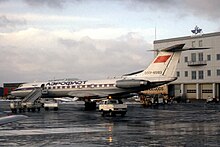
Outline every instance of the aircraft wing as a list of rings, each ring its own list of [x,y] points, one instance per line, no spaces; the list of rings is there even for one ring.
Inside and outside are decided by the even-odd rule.
[[[14,122],[28,118],[28,116],[22,115],[12,115],[8,116],[0,117],[0,125],[6,124],[9,123]]]

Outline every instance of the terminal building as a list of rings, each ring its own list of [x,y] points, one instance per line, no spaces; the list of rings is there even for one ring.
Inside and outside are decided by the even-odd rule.
[[[3,96],[6,97],[9,95],[10,95],[11,91],[12,91],[18,87],[20,87],[18,86],[24,83],[3,83]]]
[[[175,97],[184,96],[189,99],[199,99],[216,98],[220,98],[220,32],[214,32],[216,33],[202,34],[198,34],[190,36],[181,37],[168,39],[158,40],[154,40],[154,49],[160,49],[168,47],[177,44],[185,43],[184,48],[190,48],[194,47],[198,48],[207,47],[211,49],[194,50],[182,52],[181,57],[177,66],[176,75],[179,78],[175,81],[174,81],[168,85],[169,93]]]

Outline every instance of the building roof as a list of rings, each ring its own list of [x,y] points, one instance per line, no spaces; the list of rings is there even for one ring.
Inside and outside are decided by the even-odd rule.
[[[209,37],[220,36],[220,32],[213,32],[215,33],[210,33],[197,35],[187,36],[174,38],[166,39],[156,40],[155,39],[154,44],[160,43],[164,43],[168,42],[177,41],[187,40],[195,38],[204,38]]]

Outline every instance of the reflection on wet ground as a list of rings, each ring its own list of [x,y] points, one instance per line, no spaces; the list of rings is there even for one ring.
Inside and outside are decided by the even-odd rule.
[[[220,104],[216,105],[212,104],[196,103],[190,103],[186,104],[176,104],[163,106],[159,106],[157,109],[143,108],[139,105],[128,105],[128,111],[125,117],[101,117],[101,114],[97,111],[83,111],[83,104],[61,105],[59,111],[42,111],[38,113],[26,113],[24,114],[30,117],[17,123],[8,124],[0,127],[0,146],[95,146],[93,147],[102,146],[220,146],[220,141],[219,137],[220,133]],[[0,103],[0,111],[8,111],[8,106]]]

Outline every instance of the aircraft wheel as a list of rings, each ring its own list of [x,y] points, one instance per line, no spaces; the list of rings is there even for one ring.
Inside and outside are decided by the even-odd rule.
[[[22,113],[22,108],[19,108],[19,113]]]
[[[87,111],[96,110],[96,102],[87,101],[89,102],[85,102],[85,110]]]
[[[34,112],[37,110],[34,108],[31,109],[33,113]]]
[[[106,113],[104,113],[106,112],[102,110],[102,116],[104,117]]]
[[[110,117],[111,116],[115,116],[115,115],[114,111],[113,113],[111,109],[109,112]]]
[[[12,113],[15,113],[15,109],[11,109]]]
[[[122,112],[121,115],[123,118],[125,116],[126,112]]]

